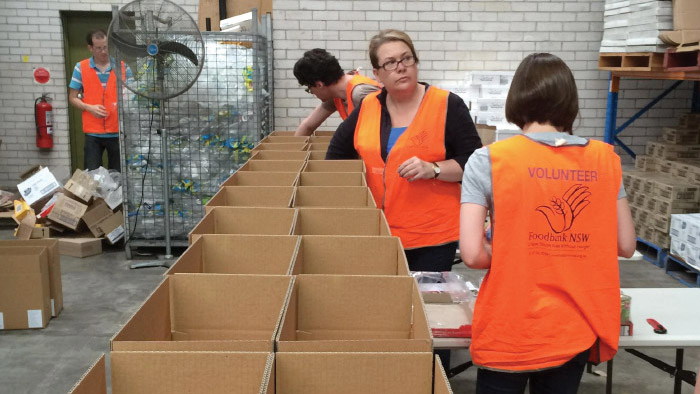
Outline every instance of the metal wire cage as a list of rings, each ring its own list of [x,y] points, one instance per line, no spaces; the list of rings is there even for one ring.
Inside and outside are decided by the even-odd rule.
[[[153,100],[139,96],[119,86],[120,139],[122,156],[122,165],[127,257],[131,258],[131,248],[142,246],[186,246],[188,232],[204,217],[204,205],[218,190],[221,183],[250,157],[251,148],[272,130],[272,88],[271,83],[272,62],[271,22],[267,14],[259,24],[254,10],[251,32],[202,32],[206,54],[202,71],[196,82],[183,94],[167,100]],[[164,196],[167,190],[169,198],[169,212],[165,212]],[[167,141],[162,141],[162,135],[166,135]],[[167,160],[163,160],[164,148]],[[169,220],[169,226],[165,226],[165,220]],[[161,110],[165,115],[162,123]]]

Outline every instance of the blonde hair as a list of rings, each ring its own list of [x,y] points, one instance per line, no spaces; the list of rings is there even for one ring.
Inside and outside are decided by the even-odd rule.
[[[418,57],[411,39],[405,32],[394,29],[386,29],[381,31],[370,39],[369,50],[369,55],[373,68],[378,69],[379,67],[377,53],[379,47],[388,42],[393,42],[395,41],[402,42],[408,46],[416,62],[419,63]]]

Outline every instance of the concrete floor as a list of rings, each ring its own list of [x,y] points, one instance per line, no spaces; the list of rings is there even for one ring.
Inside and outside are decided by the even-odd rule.
[[[12,331],[0,332],[0,394],[66,394],[98,356],[109,351],[109,339],[129,318],[162,279],[163,268],[130,270],[123,251],[117,248],[109,248],[102,255],[81,259],[61,256],[64,302],[64,310],[58,318],[52,320],[46,329],[38,330]],[[673,379],[667,374],[622,351],[615,360],[613,393],[673,393]],[[622,287],[682,287],[679,283],[665,274],[662,270],[644,261],[621,262]],[[460,394],[474,393],[476,370],[471,368],[451,380],[453,391]],[[585,373],[579,394],[605,393],[605,378]],[[697,371],[700,366],[700,348],[686,350],[685,367]],[[674,350],[648,350],[650,355],[663,359],[670,363],[674,361]],[[461,351],[453,354],[453,365],[466,359],[469,352]],[[12,238],[12,230],[0,229],[0,239]],[[682,394],[692,394],[692,387],[684,383]],[[479,271],[469,271],[468,277],[478,279]],[[597,369],[605,372],[605,366],[601,365]]]

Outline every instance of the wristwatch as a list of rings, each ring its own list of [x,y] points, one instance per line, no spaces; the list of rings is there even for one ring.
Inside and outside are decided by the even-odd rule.
[[[441,171],[440,167],[436,164],[438,163],[433,162],[432,165],[432,170],[433,168],[434,175],[433,179],[435,179],[440,175]]]

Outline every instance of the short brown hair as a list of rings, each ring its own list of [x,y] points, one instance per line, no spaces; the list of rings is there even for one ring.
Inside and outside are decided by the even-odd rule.
[[[535,53],[527,56],[521,63],[516,71],[507,96],[505,112],[507,121],[515,124],[522,129],[527,124],[532,122],[549,123],[553,126],[571,134],[573,123],[579,112],[577,88],[572,72],[564,62],[557,56],[547,53]]]
[[[411,51],[412,55],[415,59],[416,63],[420,63],[418,57],[411,39],[405,32],[394,29],[386,29],[381,31],[370,40],[369,49],[369,55],[373,68],[377,69],[381,66],[378,64],[377,49],[383,44],[388,42],[399,41],[405,43]]]
[[[104,30],[100,28],[96,28],[96,29],[91,30],[87,33],[86,38],[87,44],[91,46],[93,45],[93,38],[99,40],[104,38],[108,35],[107,34]]]

